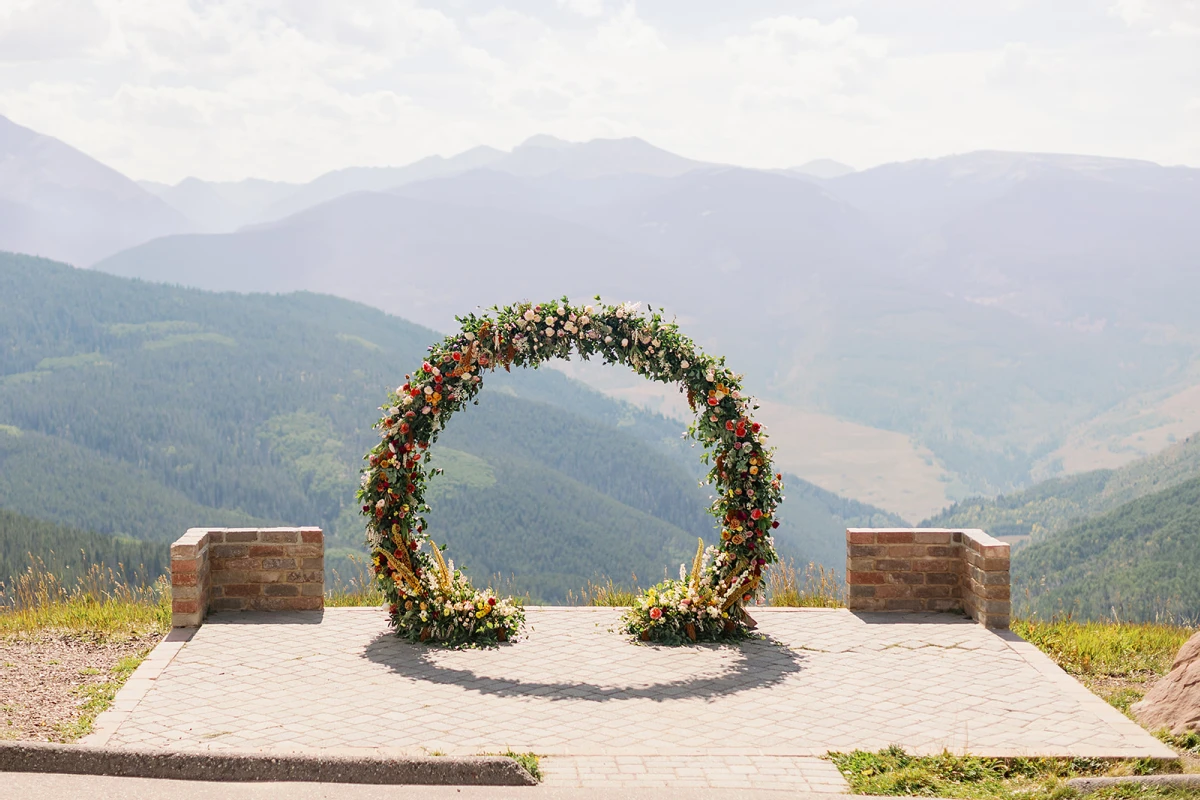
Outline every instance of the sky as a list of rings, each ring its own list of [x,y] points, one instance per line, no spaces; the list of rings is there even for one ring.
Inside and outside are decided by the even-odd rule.
[[[821,0],[810,2],[771,0],[427,0],[0,0],[0,116],[63,140],[134,178],[174,182],[191,175],[217,181],[254,177],[302,182],[341,166],[401,165],[433,153],[448,155],[482,144],[508,149],[538,132],[573,140],[635,136],[691,158],[757,167],[787,167],[826,157],[859,167],[985,149],[1083,153],[1200,166],[1200,0]]]

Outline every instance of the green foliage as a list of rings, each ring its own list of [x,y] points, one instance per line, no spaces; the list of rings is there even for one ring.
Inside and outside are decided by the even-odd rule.
[[[68,584],[73,584],[91,568],[96,565],[112,571],[123,582],[137,585],[151,584],[166,571],[169,554],[167,544],[104,535],[30,518],[0,508],[0,603],[4,602],[7,587],[12,587],[14,577],[25,571],[36,562]]]
[[[515,761],[533,777],[536,781],[540,782],[544,775],[540,769],[540,761],[537,754],[530,752],[526,752],[520,753],[509,750],[503,754]]]
[[[1079,621],[1060,616],[1051,620],[1019,619],[1012,622],[1012,631],[1047,654],[1064,670],[1076,676],[1135,677],[1161,675],[1168,671],[1177,652],[1193,633],[1189,628],[1165,624],[1110,621]]]
[[[1200,474],[1200,436],[1193,436],[1154,456],[1142,459],[1115,470],[1100,470],[1042,482],[1022,491],[994,498],[972,498],[956,504],[945,511],[923,522],[922,526],[958,528],[978,526],[994,536],[1030,536],[1037,541],[1059,532],[1084,519],[1100,515],[1138,498],[1170,488]]]
[[[282,296],[217,294],[138,282],[28,257],[0,253],[0,443],[0,508],[87,531],[168,543],[191,526],[321,525],[326,531],[330,566],[346,567],[345,554],[365,552],[355,493],[361,453],[371,444],[379,400],[421,357],[434,332],[355,303],[307,293]],[[504,573],[536,600],[557,600],[600,573],[658,576],[687,559],[696,536],[714,537],[707,490],[697,486],[700,453],[680,438],[681,424],[631,408],[547,369],[491,374],[478,407],[456,417],[434,450],[434,463],[447,471],[430,483],[432,531],[480,575]],[[797,558],[839,565],[844,527],[889,516],[791,478],[776,537],[781,552]]]
[[[1037,542],[1015,554],[1013,561],[1014,597],[1025,598],[1026,613],[1049,617],[1064,611],[1082,618],[1098,619],[1109,616],[1136,621],[1194,622],[1200,605],[1200,476],[1169,489],[1129,502],[1108,513]]]
[[[933,756],[913,756],[894,746],[877,752],[857,751],[846,753],[831,753],[829,757],[839,769],[855,793],[906,796],[1048,800],[1077,797],[1076,793],[1062,784],[1066,779],[1105,774],[1111,766],[1103,760],[1086,758],[1062,759],[1036,758],[999,759],[956,755],[946,752]],[[1131,795],[1136,796],[1177,796],[1169,795]]]

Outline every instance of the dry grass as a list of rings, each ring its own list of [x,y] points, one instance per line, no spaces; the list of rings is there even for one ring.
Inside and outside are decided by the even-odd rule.
[[[632,606],[643,590],[639,588],[636,575],[632,575],[630,587],[616,584],[611,578],[589,582],[578,592],[568,591],[566,603],[573,606],[592,606],[625,607]]]
[[[835,571],[810,562],[801,573],[793,559],[774,564],[767,572],[766,587],[767,603],[772,606],[826,608],[840,608],[845,606],[845,588],[840,575]]]
[[[341,576],[337,570],[332,570],[332,587],[326,590],[325,599],[325,607],[380,606],[385,602],[386,598],[374,580],[374,575],[368,560],[359,556],[351,556],[350,560],[354,571],[346,577]]]
[[[129,586],[114,570],[94,564],[73,584],[67,585],[46,569],[45,564],[35,557],[27,570],[14,578],[9,585],[0,584],[0,635],[54,632],[89,636],[100,639],[128,639],[155,633],[162,634],[169,630],[171,622],[171,602],[169,581],[164,577],[149,585]]]

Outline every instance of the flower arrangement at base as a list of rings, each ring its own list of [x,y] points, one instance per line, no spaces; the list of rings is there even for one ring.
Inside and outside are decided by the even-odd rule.
[[[765,429],[749,417],[758,404],[741,390],[741,377],[725,366],[724,359],[707,355],[658,313],[643,314],[638,304],[574,305],[563,299],[540,304],[520,303],[458,318],[462,330],[433,345],[421,367],[390,395],[377,426],[382,439],[366,456],[359,495],[378,582],[388,599],[391,622],[399,635],[412,640],[456,645],[490,643],[515,639],[524,621],[524,611],[517,603],[474,588],[429,539],[424,515],[430,509],[424,500],[427,476],[428,452],[451,415],[478,396],[485,372],[501,367],[536,366],[551,358],[598,357],[611,364],[623,364],[651,380],[678,383],[696,416],[687,433],[706,447],[703,459],[712,465],[708,478],[716,494],[710,510],[720,526],[720,545],[706,549],[701,542],[690,576],[682,566],[680,581],[667,581],[647,591],[625,617],[626,630],[644,640],[671,643],[738,637],[754,624],[741,607],[759,595],[763,571],[778,559],[770,532],[779,525],[773,516],[782,498],[782,475],[773,473]]]

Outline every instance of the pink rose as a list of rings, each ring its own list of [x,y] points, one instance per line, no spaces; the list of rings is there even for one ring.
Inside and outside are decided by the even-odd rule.
[[[657,607],[653,607],[650,611],[650,615],[651,619],[656,620],[660,619],[663,613],[661,608]]]

